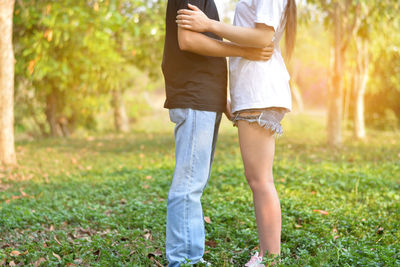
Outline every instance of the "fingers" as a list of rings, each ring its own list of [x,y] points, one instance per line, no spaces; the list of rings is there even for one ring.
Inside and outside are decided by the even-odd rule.
[[[262,56],[268,58],[266,59],[270,59],[272,57],[273,53],[266,52],[268,53],[263,53]]]
[[[185,20],[190,21],[188,20],[193,20],[193,18],[191,16],[187,15],[179,15],[175,18],[178,20]]]
[[[193,29],[192,25],[190,25],[190,23],[186,21],[179,21],[177,20],[176,22],[178,26],[179,27],[184,29],[191,30]]]
[[[253,61],[266,61],[270,60],[275,50],[270,47],[266,47],[264,48],[248,48],[248,50],[247,50],[249,53],[246,59]]]
[[[178,14],[187,15],[192,15],[196,14],[196,12],[191,10],[185,9],[181,9],[177,11]]]
[[[191,28],[191,24],[192,18],[190,16],[184,15],[178,15],[176,18],[176,22],[178,25],[178,26],[186,29],[190,29]]]
[[[274,51],[273,47],[269,46],[266,47],[261,49],[260,54],[261,60],[265,60],[263,61],[269,60],[272,56]]]
[[[263,53],[261,54],[260,54],[256,56],[253,56],[255,57],[251,60],[260,61],[267,61],[271,58],[272,54],[267,53]]]
[[[193,20],[192,14],[193,16],[195,13],[195,11],[193,11],[185,9],[180,9],[182,10],[178,10],[178,14],[176,18],[176,23],[177,23],[179,27],[186,29],[190,29],[189,30],[193,28],[191,24]]]
[[[272,56],[273,52],[274,51],[262,51],[261,54],[262,55]]]
[[[196,6],[189,3],[188,6],[189,8],[195,11],[200,11],[200,9]]]
[[[274,48],[269,46],[262,48],[262,52],[273,52],[274,50]]]

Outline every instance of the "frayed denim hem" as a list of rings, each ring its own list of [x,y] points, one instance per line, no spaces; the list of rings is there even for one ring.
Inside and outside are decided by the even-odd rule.
[[[274,137],[279,137],[283,135],[283,128],[280,122],[284,116],[287,111],[282,108],[268,108],[260,110],[248,110],[238,111],[235,115],[234,119],[232,121],[237,128],[237,121],[241,120],[246,121],[250,123],[256,123],[260,126],[273,133]],[[252,115],[241,115],[241,113],[249,113],[247,112],[254,113],[260,112],[258,114]]]

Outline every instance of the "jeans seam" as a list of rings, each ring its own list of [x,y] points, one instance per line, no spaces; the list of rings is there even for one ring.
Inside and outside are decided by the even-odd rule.
[[[190,174],[187,183],[186,193],[191,188],[191,184],[193,176],[194,158],[196,147],[196,142],[195,140],[196,136],[195,132],[196,128],[196,112],[197,111],[193,110],[191,112],[193,113],[192,120],[192,128],[191,135],[192,145],[190,157]],[[187,242],[186,251],[187,255],[190,255],[191,245],[190,233],[190,229],[188,221],[188,212],[189,214],[188,200],[189,194],[185,194],[185,218],[186,238]]]
[[[204,191],[209,181],[211,173],[213,158],[214,160],[214,147],[216,144],[217,134],[215,132],[217,128],[217,123],[219,114],[217,112],[216,115],[214,123],[213,135],[213,139],[211,144],[212,146],[210,152],[210,160],[209,171],[207,179],[205,184],[202,189],[202,191]]]
[[[214,157],[215,150],[218,134],[216,131],[219,130],[220,117],[219,113],[216,112],[215,115],[216,113],[214,124],[213,135],[213,139],[211,144],[210,157],[210,162],[208,176],[206,182],[203,187],[202,189],[202,193],[204,191],[209,181],[211,174],[212,165]],[[205,238],[205,233],[204,216],[204,212],[202,208],[202,225],[203,235]]]

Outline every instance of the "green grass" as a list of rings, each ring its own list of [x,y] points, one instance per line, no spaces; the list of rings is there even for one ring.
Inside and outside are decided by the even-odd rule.
[[[174,165],[173,125],[169,123],[165,112],[136,124],[132,135],[99,135],[61,139],[49,139],[17,142],[19,165],[15,170],[0,170],[0,262],[31,265],[43,258],[41,266],[79,265],[94,266],[153,266],[158,262],[165,266],[165,232],[166,200]],[[282,266],[400,266],[400,144],[399,133],[387,132],[371,132],[367,142],[353,141],[349,133],[345,133],[346,139],[343,148],[329,149],[325,144],[324,117],[312,115],[289,115],[284,122],[286,134],[277,140],[274,176],[282,207]],[[251,193],[244,177],[236,131],[225,119],[221,130],[211,179],[203,197],[204,214],[212,219],[210,224],[206,224],[207,240],[205,259],[217,266],[243,266],[258,245]],[[21,255],[11,257],[12,251],[19,251]],[[327,216],[313,210],[328,211]]]

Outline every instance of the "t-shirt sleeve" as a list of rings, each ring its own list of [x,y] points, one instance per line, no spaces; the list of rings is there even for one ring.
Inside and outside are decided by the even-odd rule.
[[[188,9],[188,3],[189,3],[196,6],[203,11],[204,11],[205,5],[205,0],[177,0],[178,2],[178,6],[177,4],[178,9]]]
[[[276,32],[279,26],[280,26],[281,20],[284,10],[284,2],[286,1],[280,0],[253,0],[253,7],[255,8],[256,12],[256,18],[255,23],[262,23],[267,25],[273,27]]]

